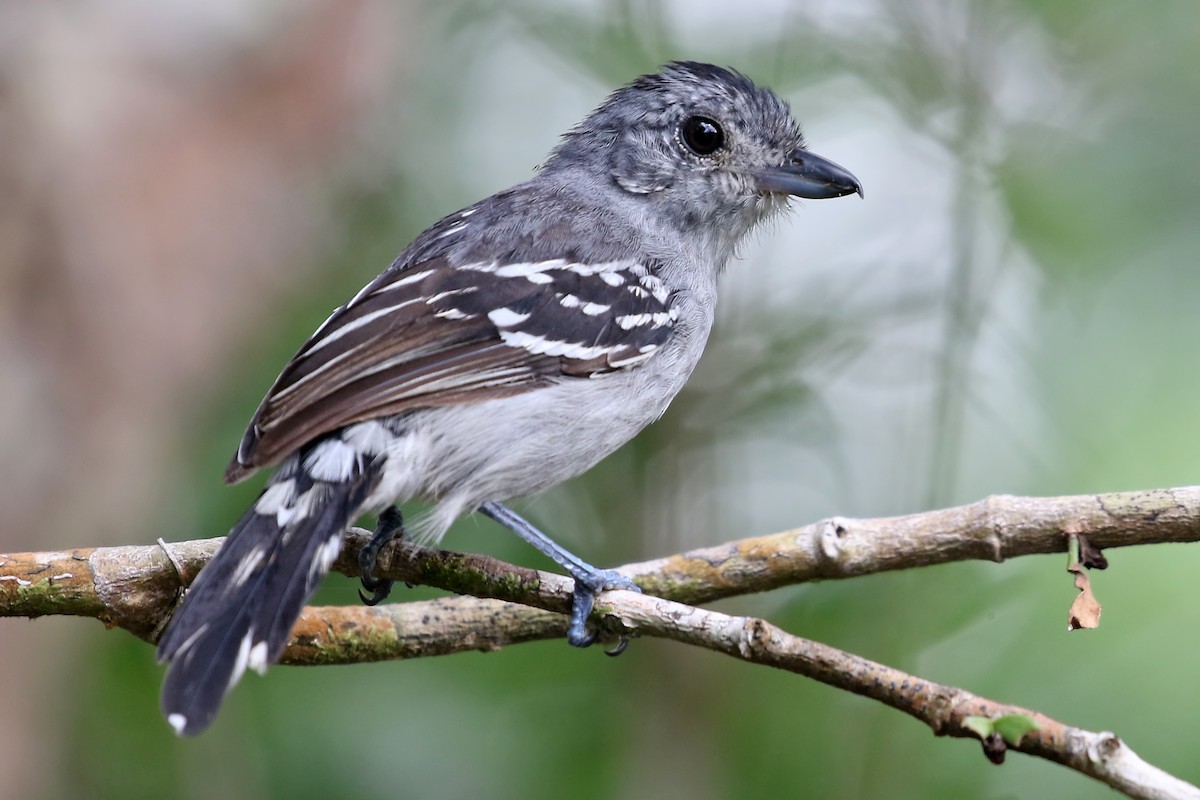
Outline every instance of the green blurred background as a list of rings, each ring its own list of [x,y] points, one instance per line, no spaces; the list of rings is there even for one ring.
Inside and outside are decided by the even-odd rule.
[[[857,173],[867,198],[809,204],[755,236],[727,274],[715,337],[695,378],[662,421],[588,475],[526,505],[535,520],[593,563],[615,564],[800,525],[828,515],[870,516],[914,512],[1004,492],[1049,495],[1179,485],[1200,482],[1200,312],[1200,6],[1193,2],[673,2],[211,2],[4,4],[0,23],[0,549],[39,549],[208,537],[227,531],[260,484],[225,488],[219,478],[253,408],[285,360],[321,320],[435,219],[526,177],[565,131],[618,85],[675,57],[732,65],[786,96],[817,151]],[[321,669],[282,668],[243,681],[208,734],[181,742],[157,715],[160,671],[147,644],[84,619],[3,620],[0,695],[11,720],[0,735],[0,797],[253,797],[1105,797],[1105,786],[1020,754],[994,768],[971,741],[938,739],[910,718],[822,685],[661,641],[636,641],[619,660],[554,642],[421,661]],[[795,588],[719,604],[909,671],[1123,738],[1146,759],[1187,780],[1200,782],[1195,579],[1200,550],[1165,545],[1109,552],[1112,568],[1093,577],[1105,614],[1099,631],[1065,633],[1072,590],[1061,556],[948,566]],[[445,544],[542,567],[536,556],[487,521],[463,520]],[[354,581],[332,576],[318,601],[356,603]]]

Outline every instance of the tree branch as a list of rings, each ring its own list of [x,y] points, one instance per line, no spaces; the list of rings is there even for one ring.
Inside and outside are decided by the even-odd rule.
[[[1200,791],[1143,762],[1114,735],[1072,728],[1035,712],[991,701],[789,634],[760,619],[735,617],[686,605],[803,582],[971,559],[999,561],[1015,556],[1066,551],[1071,534],[1084,534],[1098,547],[1200,540],[1200,486],[1173,489],[1055,498],[991,497],[971,505],[909,516],[870,520],[835,518],[771,536],[753,538],[624,567],[648,593],[608,592],[597,602],[596,617],[608,637],[653,636],[699,646],[743,660],[788,670],[882,702],[927,723],[936,734],[981,739],[993,759],[1012,748],[1063,764],[1134,797],[1200,797]],[[283,663],[332,664],[437,655],[471,649],[494,649],[508,644],[563,635],[570,598],[569,579],[480,557],[393,543],[380,554],[379,575],[474,595],[376,607],[307,607],[295,629]],[[218,539],[146,546],[0,555],[0,616],[80,615],[94,617],[153,642],[182,584],[190,581],[219,545]],[[1029,717],[1038,726],[1015,741],[983,736],[970,719],[1014,716]],[[357,576],[357,553],[370,534],[353,529],[334,570]]]

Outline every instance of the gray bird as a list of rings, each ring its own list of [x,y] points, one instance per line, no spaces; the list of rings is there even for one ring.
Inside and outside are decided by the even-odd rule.
[[[177,734],[194,734],[206,728],[247,667],[262,672],[281,656],[295,621],[340,550],[344,529],[362,514],[382,511],[377,534],[361,559],[367,603],[383,599],[389,584],[372,576],[375,554],[403,523],[393,504],[423,497],[433,507],[410,531],[422,541],[436,542],[460,515],[480,510],[555,559],[576,581],[569,642],[582,647],[592,642],[585,623],[596,594],[610,588],[637,588],[615,572],[596,569],[565,551],[500,501],[541,492],[592,467],[661,415],[689,377],[702,353],[714,319],[718,277],[748,230],[787,206],[789,197],[828,198],[863,192],[853,174],[808,151],[785,101],[736,72],[694,62],[675,62],[620,89],[564,137],[534,178],[441,219],[418,237],[385,271],[327,319],[286,366],[257,410],[225,476],[236,483],[262,467],[278,465],[269,483],[192,585],[158,644],[158,659],[168,663],[161,708]]]

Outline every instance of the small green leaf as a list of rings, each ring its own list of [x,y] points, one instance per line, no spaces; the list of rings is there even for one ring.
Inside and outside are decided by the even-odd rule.
[[[992,734],[994,730],[993,721],[988,718],[980,716],[969,716],[964,719],[964,725],[971,730],[977,733],[981,739],[985,739]]]
[[[1021,714],[1011,714],[991,720],[992,729],[1000,734],[1009,745],[1016,746],[1024,735],[1040,728],[1038,722],[1029,716]]]

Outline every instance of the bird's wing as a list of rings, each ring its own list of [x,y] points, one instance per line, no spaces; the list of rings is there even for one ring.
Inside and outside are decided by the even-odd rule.
[[[518,263],[476,263],[456,266],[441,257],[386,271],[330,316],[285,368],[257,410],[225,477],[228,482],[238,481],[259,467],[273,464],[312,439],[347,424],[424,407],[473,402],[519,393],[571,378],[589,378],[642,363],[667,341],[677,318],[668,290],[648,265],[629,260],[586,265],[560,259]]]

